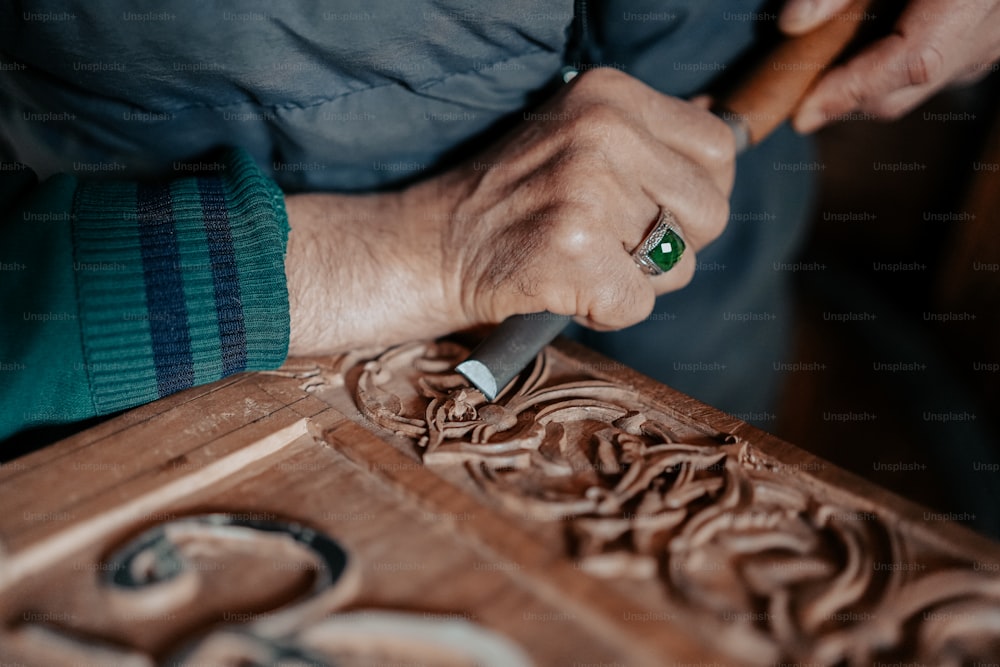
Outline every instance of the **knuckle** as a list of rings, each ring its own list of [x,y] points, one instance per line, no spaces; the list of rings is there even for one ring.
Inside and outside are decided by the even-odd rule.
[[[597,67],[599,68],[588,69],[577,76],[575,81],[576,87],[582,88],[588,90],[593,90],[599,93],[606,92],[608,88],[620,85],[626,81],[629,77],[622,72],[614,68],[606,67]]]
[[[551,251],[565,258],[573,260],[581,260],[594,257],[595,251],[600,251],[601,245],[600,234],[591,227],[574,216],[566,216],[559,223],[552,226],[549,235],[549,244]]]
[[[729,217],[730,207],[728,200],[720,196],[710,198],[705,202],[702,224],[702,235],[706,243],[710,242],[718,238],[723,232],[727,225]]]
[[[923,45],[912,54],[908,61],[907,71],[910,85],[916,86],[938,82],[943,75],[945,68],[945,59],[943,54],[932,42]]]
[[[643,281],[643,287],[634,291],[635,298],[634,307],[630,315],[630,320],[625,326],[630,326],[648,318],[654,309],[656,300],[656,294],[649,279]]]
[[[844,99],[855,106],[860,105],[865,103],[869,96],[868,85],[864,76],[860,73],[856,71],[852,71],[844,77],[842,92]]]
[[[711,125],[710,135],[704,143],[704,156],[708,166],[716,168],[727,168],[735,163],[736,155],[736,142],[734,133],[722,120],[712,117],[713,121]]]
[[[604,282],[594,289],[591,298],[591,304],[588,315],[594,321],[611,328],[622,328],[639,322],[648,316],[655,304],[655,294],[648,280],[644,280],[639,284],[624,284],[612,282]]]

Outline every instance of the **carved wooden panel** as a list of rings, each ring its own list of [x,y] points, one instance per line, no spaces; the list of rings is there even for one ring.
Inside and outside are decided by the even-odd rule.
[[[1000,654],[1000,547],[987,540],[849,475],[789,445],[570,343],[551,347],[492,405],[450,370],[469,350],[454,342],[444,341],[298,363],[277,373],[247,375],[157,401],[0,469],[0,663],[26,665],[351,665],[384,664],[469,665],[870,664],[878,662],[936,665],[983,663]]]

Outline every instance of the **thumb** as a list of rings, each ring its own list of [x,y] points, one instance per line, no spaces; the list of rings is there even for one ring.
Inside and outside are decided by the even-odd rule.
[[[852,0],[789,0],[784,6],[779,17],[778,24],[781,30],[787,34],[796,35],[807,32],[815,28],[839,12],[845,10]]]

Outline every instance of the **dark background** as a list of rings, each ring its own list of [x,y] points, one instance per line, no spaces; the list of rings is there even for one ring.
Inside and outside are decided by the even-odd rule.
[[[824,270],[797,273],[796,360],[824,364],[825,370],[790,374],[773,430],[779,436],[879,484],[996,537],[1000,537],[1000,410],[1000,265],[1000,80],[995,72],[976,86],[945,91],[901,120],[890,124],[869,120],[851,120],[824,129],[818,137],[822,163],[820,199],[802,261],[822,263]],[[880,163],[916,163],[926,168],[892,172],[876,167]],[[831,319],[830,314],[854,313],[867,319],[843,322]],[[885,370],[894,361],[914,370]],[[957,316],[952,322],[933,319],[948,312]],[[891,270],[896,263],[910,266],[907,270]]]

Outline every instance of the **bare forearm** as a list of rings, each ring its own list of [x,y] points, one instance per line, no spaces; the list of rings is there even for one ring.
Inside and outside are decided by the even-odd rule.
[[[390,194],[359,196],[327,194],[302,194],[285,197],[291,230],[285,267],[289,293],[291,324],[290,355],[334,354],[362,347],[390,345],[414,339],[438,336],[467,326],[455,312],[442,275],[443,249],[427,212],[415,210],[419,204],[408,194]]]

